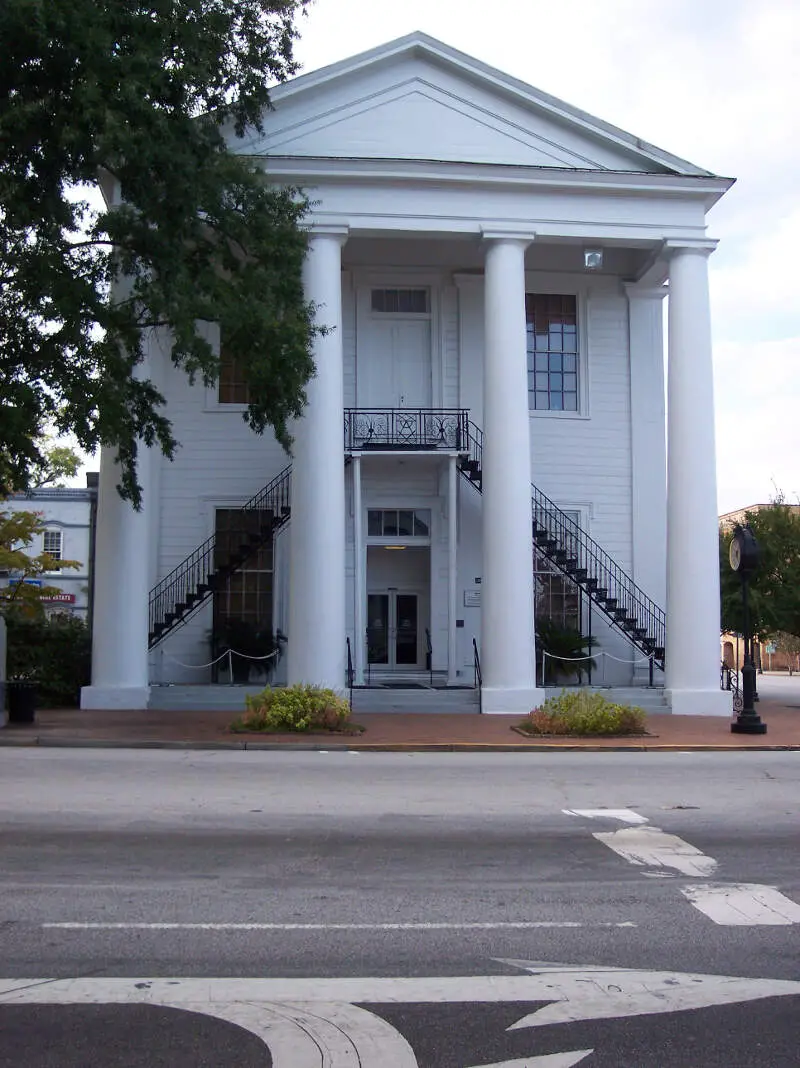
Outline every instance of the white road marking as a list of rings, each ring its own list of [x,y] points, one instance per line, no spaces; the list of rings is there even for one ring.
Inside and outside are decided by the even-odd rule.
[[[703,878],[712,875],[717,867],[717,862],[677,836],[669,834],[656,827],[624,828],[614,832],[595,832],[593,836],[633,864],[653,868],[672,868],[688,876]]]
[[[209,1005],[207,1001],[196,1006],[183,1004],[172,1006],[181,1010],[199,1012],[235,1023],[261,1038],[269,1050],[274,1064],[280,1068],[377,1068],[419,1068],[412,1048],[403,1036],[387,1022],[371,1012],[356,1005],[328,1002],[259,1004],[236,1002]]]
[[[643,824],[648,822],[647,818],[642,816],[631,809],[584,809],[580,810],[562,809],[564,814],[594,819],[599,818],[613,819],[630,824]]]
[[[784,895],[775,887],[756,884],[697,884],[680,887],[682,892],[692,905],[719,925],[732,926],[766,925],[772,926],[800,924],[800,906]]]
[[[319,1003],[347,1005],[398,1003],[452,1003],[532,1001],[547,1002],[538,1012],[513,1025],[513,1029],[550,1023],[671,1012],[775,997],[800,995],[799,981],[583,966],[545,965],[538,962],[508,961],[529,973],[522,975],[419,977],[255,978],[133,978],[101,977],[66,979],[23,978],[0,980],[0,1004],[160,1004],[206,1011],[206,1006],[220,1006],[235,1002],[263,1003],[296,1006],[299,1002],[312,1013]]]
[[[270,923],[248,922],[84,922],[65,921],[41,923],[41,929],[81,930],[178,930],[241,931],[428,931],[451,930],[517,930],[606,928],[632,928],[638,925],[630,921],[586,923],[575,921],[466,922],[350,923]]]
[[[593,1049],[574,1051],[516,1059],[479,1066],[474,1068],[571,1068],[591,1054]]]

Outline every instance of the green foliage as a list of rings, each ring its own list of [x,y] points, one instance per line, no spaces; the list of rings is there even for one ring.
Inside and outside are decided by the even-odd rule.
[[[238,364],[250,388],[249,425],[259,433],[269,425],[288,448],[288,420],[302,412],[305,385],[312,372],[313,308],[304,301],[301,274],[308,238],[302,226],[309,205],[300,191],[269,184],[262,169],[227,144],[262,131],[262,116],[270,105],[268,85],[294,74],[295,20],[310,0],[176,0],[144,5],[135,0],[5,0],[0,7],[0,144],[0,493],[30,484],[45,460],[40,444],[43,426],[72,435],[87,453],[101,444],[118,448],[121,493],[140,503],[136,470],[138,442],[159,446],[171,458],[177,447],[158,387],[140,369],[152,329],[159,327],[174,366],[209,385],[218,378],[219,357],[208,340],[207,324],[219,324],[227,355]],[[97,209],[101,189],[107,206]]]
[[[41,576],[49,572],[80,568],[79,562],[65,559],[58,560],[44,552],[32,557],[28,550],[36,538],[43,533],[46,525],[40,513],[25,511],[0,511],[0,571],[7,571],[18,582],[0,588],[0,614],[8,615],[12,612],[40,618],[45,617],[41,598],[62,591],[49,585],[35,586],[25,583],[25,579],[41,580]]]
[[[575,663],[578,658],[589,656],[589,650],[596,645],[596,638],[584,636],[575,628],[560,626],[551,620],[543,619],[537,622],[536,644],[537,662],[537,672],[540,686],[543,680],[551,684],[557,679],[575,676],[580,680],[584,671],[596,668],[595,660],[591,658]]]
[[[330,731],[345,731],[349,726],[350,711],[348,701],[332,689],[309,685],[297,685],[283,688],[267,688],[259,694],[246,696],[246,713],[233,723],[231,729],[235,731],[299,732]]]
[[[747,512],[744,521],[750,525],[760,546],[760,564],[749,584],[750,619],[753,632],[759,638],[780,631],[800,635],[800,516],[784,503],[780,495],[773,504],[754,512]],[[741,579],[730,569],[729,552],[733,529],[720,529],[721,632],[743,633]]]
[[[584,689],[577,689],[572,691],[564,691],[558,696],[549,698],[539,707],[534,709],[520,725],[521,729],[532,735],[626,735],[643,733],[646,725],[646,714],[639,708],[610,702],[602,694]]]
[[[32,618],[16,610],[6,615],[7,627],[8,678],[36,681],[39,704],[59,707],[79,704],[80,687],[90,683],[91,640],[88,628],[81,620],[65,614],[53,616],[49,619]]]

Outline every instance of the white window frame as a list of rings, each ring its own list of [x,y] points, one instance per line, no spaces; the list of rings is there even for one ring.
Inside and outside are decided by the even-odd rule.
[[[532,272],[526,272],[525,285],[525,293],[535,295],[561,295],[574,296],[576,301],[578,352],[578,411],[540,410],[529,408],[529,417],[534,418],[580,420],[590,419],[590,371],[588,318],[589,288],[585,279],[571,275],[561,279],[551,274]]]

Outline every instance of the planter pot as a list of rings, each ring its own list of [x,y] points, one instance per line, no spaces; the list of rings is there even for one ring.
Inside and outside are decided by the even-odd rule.
[[[26,681],[9,681],[6,686],[7,692],[8,722],[12,724],[29,724],[34,722],[35,716],[37,692],[35,683]]]

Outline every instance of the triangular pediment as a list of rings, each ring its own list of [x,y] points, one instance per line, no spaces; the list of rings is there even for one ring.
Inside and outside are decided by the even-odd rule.
[[[247,154],[302,158],[429,160],[458,163],[501,164],[537,167],[702,175],[708,173],[447,47],[421,34],[413,35],[279,86],[273,92],[274,109],[265,118],[265,133],[235,146]]]

